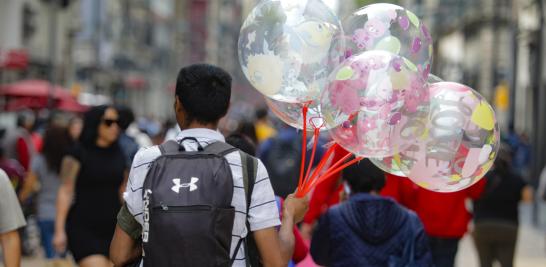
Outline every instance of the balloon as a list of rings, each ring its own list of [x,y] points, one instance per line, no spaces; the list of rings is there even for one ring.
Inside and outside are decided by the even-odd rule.
[[[321,96],[321,103],[322,111],[327,127],[331,128],[330,133],[333,139],[344,148],[358,156],[371,157],[383,157],[390,156],[409,147],[418,136],[414,135],[414,120],[421,120],[428,115],[428,91],[418,73],[410,68],[401,57],[389,52],[376,50],[364,52],[346,59],[330,76],[330,84]]]
[[[357,54],[363,51],[378,50],[384,50],[401,56],[407,59],[411,63],[411,67],[420,72],[422,76],[426,78],[430,71],[430,65],[432,62],[432,38],[426,26],[419,20],[415,14],[408,10],[396,5],[383,3],[369,5],[361,8],[348,17],[343,22],[343,28],[348,40],[346,44],[349,54]]]
[[[300,103],[288,103],[265,98],[266,103],[272,112],[281,120],[287,124],[295,128],[302,130],[303,128],[303,115],[302,111],[304,104]],[[316,101],[311,101],[308,107],[307,118],[307,131],[314,131],[315,127],[323,131],[329,129],[324,122],[320,104]]]
[[[438,82],[430,85],[430,113],[420,139],[409,148],[391,157],[372,160],[376,165],[385,170],[397,175],[407,176],[418,185],[429,190],[441,192],[452,192],[461,190],[470,186],[480,180],[492,166],[499,148],[500,134],[493,109],[481,95],[472,89],[464,85],[451,82]]]
[[[274,100],[286,102],[299,103],[317,99],[327,84],[327,78],[329,74],[343,59],[345,51],[341,23],[334,13],[320,0],[277,0],[275,1],[262,1],[253,9],[244,22],[239,35],[238,46],[239,62],[245,75],[255,89]]]
[[[409,172],[409,167],[403,163],[400,154],[396,154],[390,157],[378,158],[370,158],[370,161],[379,168],[385,172],[393,174],[399,176],[406,176]],[[444,80],[433,74],[428,74],[427,84],[431,84],[444,81]],[[413,122],[419,126],[425,127],[427,122],[428,116],[417,117],[422,120]]]

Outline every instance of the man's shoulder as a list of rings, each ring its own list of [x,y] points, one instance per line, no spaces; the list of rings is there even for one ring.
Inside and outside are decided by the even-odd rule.
[[[158,145],[154,145],[156,146],[144,147],[140,148],[135,155],[133,162],[133,168],[135,168],[143,164],[146,164],[152,162],[156,159],[161,155],[161,152]]]
[[[8,176],[4,170],[0,169],[0,188],[4,188],[8,186],[8,185],[11,186],[11,184]]]

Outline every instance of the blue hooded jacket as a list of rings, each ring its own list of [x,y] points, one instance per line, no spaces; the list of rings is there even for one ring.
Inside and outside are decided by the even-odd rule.
[[[358,193],[350,197],[348,201],[331,208],[320,218],[312,239],[310,251],[314,261],[319,265],[339,267],[345,266],[349,267],[360,266],[372,267],[403,266],[433,266],[431,254],[429,249],[428,242],[422,223],[414,213],[404,208],[389,198],[362,193]],[[411,245],[407,242],[413,242],[413,262],[409,265],[403,259],[408,257],[404,251]]]

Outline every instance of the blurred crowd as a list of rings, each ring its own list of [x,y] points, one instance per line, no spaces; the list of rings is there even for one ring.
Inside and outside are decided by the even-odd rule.
[[[384,173],[368,161],[363,161],[317,187],[312,193],[310,208],[303,221],[295,231],[297,242],[292,265],[304,266],[330,265],[344,261],[349,266],[370,266],[392,253],[393,242],[414,235],[415,247],[410,248],[426,267],[430,260],[434,266],[453,266],[460,241],[465,234],[472,232],[481,266],[489,266],[497,260],[502,266],[513,266],[519,221],[518,208],[520,201],[533,202],[533,188],[529,185],[528,168],[530,157],[530,146],[524,134],[508,133],[505,138],[494,167],[479,183],[465,190],[448,194],[431,192],[417,186],[407,179]],[[119,188],[125,188],[127,172],[137,151],[141,148],[159,144],[176,137],[181,129],[172,121],[161,122],[144,117],[136,118],[131,109],[125,106],[104,106],[94,108],[83,116],[71,114],[54,114],[47,120],[40,120],[32,110],[17,113],[16,125],[1,130],[0,167],[7,175],[22,209],[22,218],[14,216],[9,228],[0,223],[0,239],[15,231],[20,238],[22,255],[34,257],[40,255],[48,259],[49,266],[71,266],[65,252],[67,243],[85,243],[88,234],[103,235],[109,240],[115,224],[115,216],[120,207]],[[267,168],[275,194],[281,199],[295,191],[300,170],[302,142],[301,133],[270,116],[266,108],[258,108],[253,119],[238,121],[235,130],[219,129],[227,138],[227,142],[261,159]],[[315,162],[320,160],[329,141],[327,134],[323,134],[315,141],[319,143]],[[107,212],[112,221],[96,222],[86,213]],[[537,199],[545,198],[546,170],[538,187]],[[366,250],[366,259],[351,257],[354,249]],[[64,179],[79,172],[76,185]],[[2,242],[5,261],[9,256],[6,242]],[[70,251],[71,258],[79,261],[78,252]],[[79,207],[70,207],[74,197],[78,199]],[[73,195],[76,186],[82,186],[86,189]],[[473,229],[469,230],[469,222],[473,222]],[[468,209],[469,200],[474,208]],[[405,214],[406,208],[414,212]],[[12,215],[0,214],[4,218]]]

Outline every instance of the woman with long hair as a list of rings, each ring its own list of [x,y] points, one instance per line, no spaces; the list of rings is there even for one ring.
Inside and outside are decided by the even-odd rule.
[[[37,192],[37,200],[36,198],[38,224],[40,229],[42,245],[47,259],[52,259],[56,257],[52,242],[54,230],[54,224],[56,213],[56,202],[57,194],[60,184],[59,173],[61,166],[61,162],[63,157],[72,143],[66,128],[56,126],[52,126],[45,131],[44,140],[42,152],[32,158],[29,171],[27,174],[23,188],[19,194],[21,202],[25,202],[29,198],[32,193]]]
[[[57,251],[62,251],[67,248],[72,254],[79,266],[86,267],[99,267],[112,265],[108,258],[109,245],[115,229],[116,215],[121,206],[121,192],[125,187],[126,169],[125,158],[117,143],[120,130],[118,112],[111,106],[100,106],[93,108],[84,115],[84,122],[79,144],[72,149],[62,160],[60,176],[62,184],[59,189],[57,203],[57,214],[55,224],[54,246]]]

